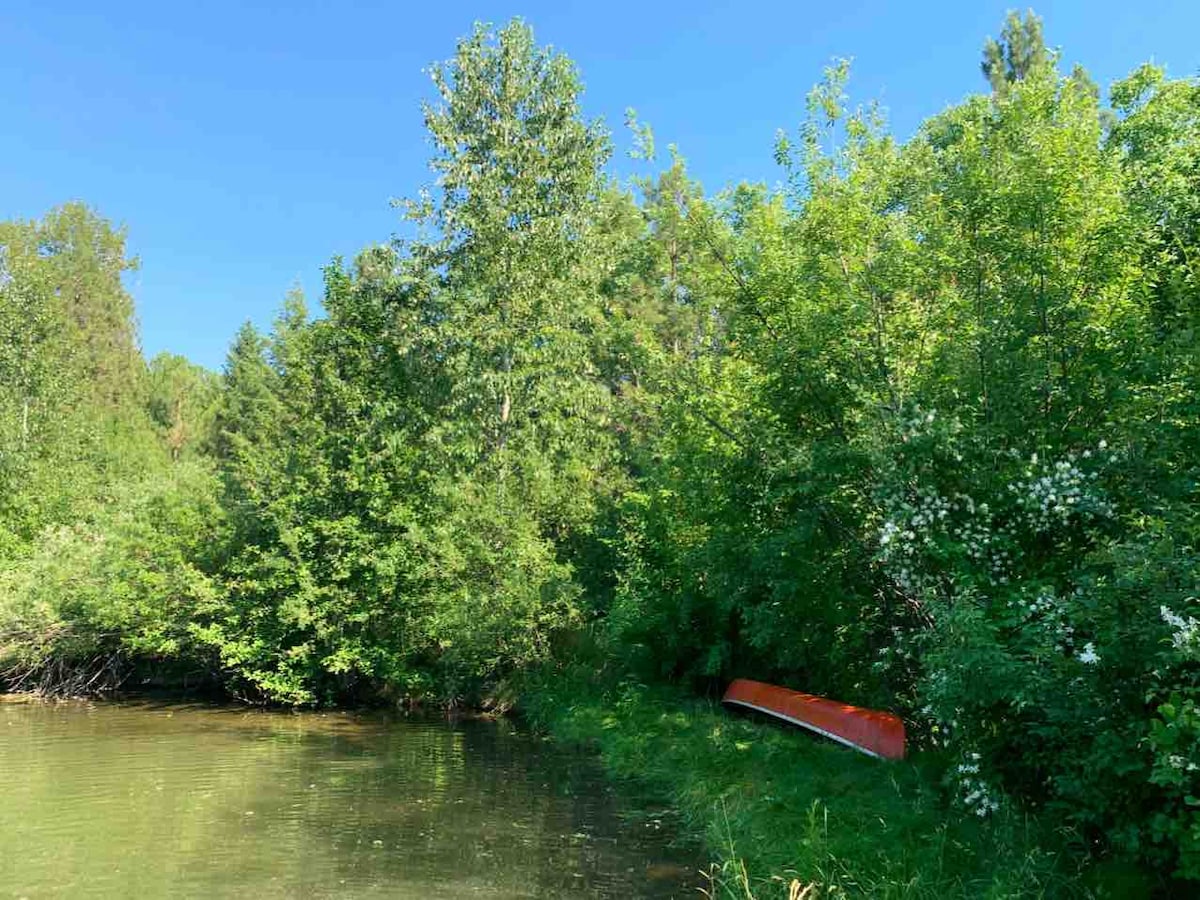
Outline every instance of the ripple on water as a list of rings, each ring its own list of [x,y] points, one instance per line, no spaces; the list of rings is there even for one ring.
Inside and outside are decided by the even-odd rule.
[[[333,713],[281,713],[187,703],[46,703],[0,700],[0,848],[0,896],[175,897],[646,897],[695,896],[688,858],[669,848],[666,835],[621,822],[592,760],[551,749],[503,722],[433,720]]]

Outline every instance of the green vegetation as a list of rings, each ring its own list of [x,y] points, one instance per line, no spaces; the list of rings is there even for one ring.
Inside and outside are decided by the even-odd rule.
[[[611,773],[632,787],[646,813],[659,815],[656,804],[676,815],[681,833],[700,836],[724,861],[710,872],[713,896],[733,898],[786,896],[793,882],[820,886],[820,896],[941,897],[1085,896],[1108,885],[1111,897],[1146,889],[1146,881],[1134,871],[1086,872],[1061,838],[1019,812],[1007,808],[985,824],[976,817],[948,817],[936,781],[920,760],[884,766],[829,742],[724,712],[713,702],[687,697],[677,689],[626,682],[603,685],[591,675],[578,671],[536,679],[527,693],[526,712],[558,740],[594,747]]]
[[[746,183],[707,197],[673,148],[666,169],[622,185],[605,173],[611,143],[601,124],[582,119],[576,70],[519,23],[471,34],[433,75],[437,96],[425,109],[437,180],[404,207],[420,234],[327,266],[321,316],[289,296],[270,335],[242,328],[220,379],[172,356],[145,363],[136,347],[122,235],[78,204],[0,231],[0,668],[15,686],[75,692],[138,678],[201,677],[246,700],[304,705],[418,698],[470,703],[528,687],[529,704],[560,733],[594,737],[617,772],[640,769],[724,850],[832,892],[997,894],[1084,891],[1065,856],[1200,879],[1200,272],[1200,83],[1143,66],[1112,88],[1107,106],[1083,68],[1063,74],[1034,17],[1012,16],[982,55],[989,93],[969,97],[898,142],[875,109],[847,104],[848,64],[834,64],[810,96],[808,121],[774,148],[787,180],[780,191]],[[675,698],[709,691],[740,674],[903,713],[919,762],[886,770]],[[588,688],[572,713],[555,681],[581,661],[640,691]],[[631,115],[637,155],[653,166],[653,135]],[[729,831],[708,827],[721,796]],[[787,780],[762,775],[794,754]]]

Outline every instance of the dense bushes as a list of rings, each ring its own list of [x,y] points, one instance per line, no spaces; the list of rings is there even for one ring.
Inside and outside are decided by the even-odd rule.
[[[0,520],[0,654],[18,679],[52,671],[94,672],[93,660],[179,658],[213,672],[239,697],[300,704],[406,696],[476,699],[516,673],[590,645],[610,671],[709,688],[734,675],[758,676],[906,714],[916,742],[941,764],[952,803],[972,817],[1038,807],[1096,852],[1116,851],[1199,878],[1200,387],[1200,85],[1144,67],[1113,87],[1109,109],[1081,68],[1063,76],[1034,19],[1012,18],[984,61],[992,90],[934,116],[906,143],[889,136],[877,110],[846,108],[847,65],[834,65],[811,96],[808,122],[776,145],[787,187],[741,186],[706,199],[674,152],[668,170],[624,188],[605,176],[609,137],[580,114],[578,77],[565,57],[537,47],[524,25],[474,32],[434,77],[439,99],[425,110],[438,181],[406,207],[422,235],[328,266],[320,318],[290,297],[271,335],[240,331],[220,380],[168,355],[145,367],[135,354],[120,235],[75,206],[34,225],[4,225],[0,277],[0,477],[7,489]],[[653,156],[649,131],[637,126],[639,155]]]
[[[809,888],[808,896],[889,898],[1134,896],[1148,891],[1153,879],[1128,870],[1101,873],[1087,866],[1051,828],[1016,809],[1003,809],[984,821],[973,816],[947,817],[936,783],[922,768],[921,760],[896,763],[882,779],[876,762],[827,742],[817,742],[798,729],[784,730],[764,720],[732,715],[712,701],[701,700],[677,688],[623,681],[606,684],[585,667],[560,669],[528,686],[525,710],[534,722],[561,741],[597,749],[606,769],[636,797],[635,805],[656,818],[668,814],[676,831],[701,837],[720,861],[709,869],[708,896],[725,900],[795,897],[798,888]]]
[[[211,667],[195,634],[198,624],[213,612],[221,593],[210,576],[214,548],[221,544],[223,522],[214,475],[204,465],[188,464],[125,486],[71,523],[46,527],[23,554],[0,568],[0,675],[14,688],[34,688],[55,693],[83,693],[117,688],[140,666],[142,675],[152,676],[155,663],[168,663],[177,679],[189,671],[195,684],[211,680]]]
[[[690,216],[694,241],[729,278],[709,296],[719,324],[696,332],[693,352],[662,367],[661,432],[625,507],[621,583],[609,621],[615,650],[651,676],[759,674],[859,702],[899,707],[947,760],[949,791],[981,817],[1008,802],[1031,803],[1074,825],[1088,843],[1118,847],[1195,877],[1196,768],[1193,717],[1197,670],[1189,651],[1200,573],[1196,566],[1196,297],[1193,273],[1197,144],[1197,87],[1143,68],[1115,88],[1116,119],[1105,114],[1082,73],[1059,76],[1048,58],[990,97],[974,98],[930,121],[912,141],[900,146],[881,131],[872,111],[842,112],[844,68],[835,68],[813,96],[813,117],[795,144],[781,139],[780,157],[791,166],[793,193],[746,204],[746,192]]]

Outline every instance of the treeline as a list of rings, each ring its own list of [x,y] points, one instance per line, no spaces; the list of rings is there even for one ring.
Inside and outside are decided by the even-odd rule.
[[[207,554],[219,534],[218,481],[203,451],[221,389],[220,378],[179,357],[163,354],[146,363],[138,345],[132,299],[123,287],[122,274],[138,264],[126,256],[125,235],[78,202],[54,210],[39,222],[0,222],[0,685],[73,693],[109,689],[123,682],[134,659],[175,660],[187,644],[185,630],[203,597],[217,597],[217,589],[200,567],[211,570]]]
[[[0,264],[0,651],[11,685],[79,690],[139,676],[205,678],[246,699],[305,704],[413,697],[479,700],[530,668],[583,657],[613,677],[684,681],[702,689],[747,675],[905,713],[916,743],[937,751],[953,803],[983,817],[1003,804],[1026,804],[1071,827],[1086,850],[1132,856],[1186,878],[1200,877],[1200,555],[1200,84],[1145,65],[1112,88],[1107,104],[1082,68],[1063,73],[1032,15],[1010,18],[982,59],[989,89],[930,119],[906,142],[890,136],[878,110],[846,103],[847,65],[834,65],[811,94],[808,121],[776,144],[784,188],[747,184],[707,197],[674,152],[661,172],[624,185],[609,177],[610,135],[582,115],[576,69],[519,23],[469,36],[434,74],[437,97],[424,109],[437,180],[405,207],[419,237],[378,246],[327,267],[321,316],[290,296],[270,334],[243,327],[219,379],[175,356],[141,362],[123,272],[123,236],[80,205],[2,228]],[[652,134],[633,120],[638,155],[654,161]]]

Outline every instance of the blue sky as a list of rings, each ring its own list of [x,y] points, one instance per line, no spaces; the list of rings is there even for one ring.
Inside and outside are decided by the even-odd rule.
[[[1010,2],[701,2],[538,2],[418,3],[95,2],[7,0],[0,10],[0,219],[37,217],[56,203],[80,198],[129,229],[130,246],[143,265],[131,279],[148,355],[166,348],[218,369],[237,325],[247,319],[267,325],[289,287],[298,281],[314,299],[320,294],[320,267],[330,258],[388,238],[401,227],[388,199],[412,194],[429,177],[418,103],[431,92],[423,67],[452,55],[455,40],[477,20],[500,22],[519,14],[533,25],[539,39],[567,51],[582,69],[587,112],[607,119],[621,155],[629,143],[621,121],[628,105],[653,126],[659,147],[675,142],[709,191],[741,179],[777,181],[771,150],[775,131],[801,121],[804,94],[832,57],[853,56],[852,97],[882,101],[898,134],[907,135],[924,118],[983,86],[977,63],[984,37],[997,33]],[[1076,2],[1037,3],[1050,44],[1063,48],[1065,63],[1082,62],[1103,87],[1151,57],[1179,77],[1200,72],[1200,2]]]

